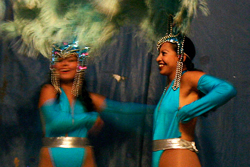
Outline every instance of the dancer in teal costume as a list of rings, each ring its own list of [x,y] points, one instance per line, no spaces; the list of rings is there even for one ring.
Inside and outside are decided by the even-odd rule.
[[[67,43],[65,42],[61,45],[54,45],[52,53],[51,70],[51,83],[43,86],[40,96],[39,105],[43,127],[44,136],[43,141],[43,146],[40,153],[39,167],[96,167],[93,151],[87,138],[89,131],[95,129],[98,125],[102,125],[102,121],[98,116],[98,112],[93,112],[94,106],[89,94],[86,89],[86,83],[84,79],[84,71],[86,68],[85,59],[88,54],[88,48],[80,49],[76,40],[72,43]]]
[[[185,37],[177,38],[170,34],[158,43],[159,55],[156,60],[159,64],[160,74],[168,76],[169,84],[165,89],[161,98],[155,110],[154,115],[153,140],[153,167],[165,167],[169,166],[174,167],[192,166],[196,167],[201,166],[196,154],[197,150],[194,144],[194,129],[197,117],[207,112],[224,104],[229,100],[236,95],[236,91],[232,85],[227,82],[194,69],[191,60],[194,58],[195,52],[193,44],[189,38]],[[178,45],[181,44],[185,48],[180,51]],[[178,65],[181,60],[184,64]],[[182,51],[183,56],[176,56],[181,54]]]
[[[66,134],[70,137],[87,137],[87,133],[89,129],[93,126],[97,119],[99,113],[93,112],[88,112],[85,106],[77,99],[74,105],[74,117],[72,117],[72,110],[69,103],[68,98],[62,88],[62,92],[58,100],[54,99],[47,101],[40,109],[45,122],[46,122],[45,127],[45,137],[52,137],[65,136]],[[56,167],[70,166],[75,167],[81,167],[84,161],[85,148],[49,148],[52,160],[52,161]]]
[[[183,107],[179,110],[179,100],[180,88],[175,91],[172,89],[165,90],[157,107],[154,114],[154,119],[153,140],[157,140],[173,138],[181,138],[181,133],[179,130],[179,123],[181,122],[185,123],[198,116],[199,116],[215,107],[217,107],[225,103],[229,99],[235,95],[235,91],[233,87],[228,83],[224,81],[214,77],[207,75],[203,75],[200,79],[198,85],[198,90],[200,90],[204,93],[210,93],[198,100],[190,104]],[[153,166],[157,167],[159,163],[160,157],[163,152],[163,150],[153,152]],[[174,85],[172,80],[172,82],[170,86]]]

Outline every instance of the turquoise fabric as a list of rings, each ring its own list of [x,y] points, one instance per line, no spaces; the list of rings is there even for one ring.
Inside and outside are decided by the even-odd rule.
[[[84,161],[85,149],[83,148],[50,148],[50,155],[54,166],[57,167],[81,167]]]
[[[105,106],[102,107],[102,111],[100,115],[104,121],[110,124],[114,127],[120,131],[125,132],[133,133],[137,131],[139,126],[140,127],[141,127],[145,118],[146,113],[147,114],[153,114],[156,105],[151,105],[143,104],[128,102],[122,102],[114,101],[109,99],[105,99]],[[120,114],[124,115],[121,117],[117,116]]]
[[[136,103],[128,102],[120,102],[108,99],[105,99],[105,103],[104,101],[105,106],[102,107],[102,112],[114,113],[129,114],[142,114],[153,113],[154,109],[155,109],[155,105],[149,105]]]
[[[229,83],[217,78],[207,75],[203,75],[199,80],[198,85],[198,89],[206,95],[198,100],[197,100],[192,103],[182,107],[180,110],[178,109],[179,105],[179,94],[180,88],[175,91],[171,88],[173,84],[173,80],[168,90],[164,91],[162,96],[155,110],[154,116],[153,139],[154,140],[166,139],[173,138],[178,138],[182,136],[179,130],[179,122],[184,122],[184,123],[189,121],[193,118],[201,115],[209,111],[214,108],[218,107],[224,104],[229,100],[236,95],[236,91],[234,87]],[[158,167],[159,162],[161,155],[164,152],[161,150],[159,151],[153,152],[152,167]]]
[[[206,95],[200,99],[195,101],[192,103],[184,106],[180,109],[179,114],[180,120],[184,123],[189,121],[195,117],[196,117],[210,110],[218,107],[224,104],[228,101],[233,97],[236,96],[236,89],[229,83],[225,81],[209,75],[203,75],[199,80],[197,89]]]
[[[178,116],[177,118],[179,103],[179,88],[175,91],[171,88],[174,82],[173,80],[168,90],[164,90],[164,91],[156,108],[154,113],[153,134],[153,140],[167,139],[170,138],[178,138],[182,135],[179,131],[179,124],[178,126],[179,121]],[[162,152],[163,154],[163,149],[158,151],[154,151],[152,154],[152,166],[154,167],[158,167],[159,162]]]
[[[98,112],[87,112],[87,110],[78,99],[75,102],[72,109],[65,93],[61,88],[62,92],[59,98],[59,103],[54,99],[47,101],[40,109],[45,128],[45,137],[56,137],[65,136],[66,133],[70,137],[87,137],[87,133],[89,129],[93,126],[98,116]],[[55,167],[81,167],[83,160],[85,152],[85,148],[50,148],[50,155]]]

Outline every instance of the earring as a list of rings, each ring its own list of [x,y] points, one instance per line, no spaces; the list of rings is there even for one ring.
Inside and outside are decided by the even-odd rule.
[[[84,71],[80,71],[82,70],[78,71],[77,72],[75,76],[73,84],[71,93],[75,96],[78,97],[81,93],[82,86],[84,75]]]
[[[60,80],[59,75],[55,70],[51,70],[51,83],[54,87],[56,91],[56,92],[61,94],[60,84]]]
[[[173,90],[177,90],[179,88],[180,84],[181,76],[182,76],[183,62],[179,61],[178,60],[176,70],[176,74],[173,86],[172,85]]]

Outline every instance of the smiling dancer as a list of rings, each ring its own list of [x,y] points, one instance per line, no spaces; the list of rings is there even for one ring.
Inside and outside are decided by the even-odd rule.
[[[80,50],[76,41],[72,43],[64,43],[60,46],[55,46],[53,50],[51,65],[51,84],[44,85],[41,91],[39,103],[43,125],[44,136],[43,141],[44,147],[41,149],[39,165],[41,167],[67,167],[65,166],[72,167],[92,167],[96,166],[95,163],[93,151],[87,138],[88,131],[95,125],[99,124],[101,122],[97,112],[91,112],[94,108],[88,92],[86,90],[86,84],[84,78],[84,70],[86,69],[85,60],[88,55],[88,48]]]
[[[156,60],[159,64],[160,74],[167,76],[168,81],[161,98],[155,110],[154,115],[153,138],[153,166],[156,167],[201,167],[197,154],[198,150],[196,149],[194,141],[194,131],[197,117],[207,112],[224,104],[229,100],[236,95],[236,90],[230,83],[206,74],[203,72],[195,69],[192,61],[195,55],[195,49],[194,45],[190,39],[174,29],[170,21],[169,33],[159,40],[157,47],[159,54]]]

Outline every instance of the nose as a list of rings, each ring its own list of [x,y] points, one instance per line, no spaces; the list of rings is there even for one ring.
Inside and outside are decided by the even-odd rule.
[[[159,53],[156,59],[157,62],[161,61],[161,55]]]
[[[63,60],[61,61],[63,62],[61,62],[63,66],[67,66],[68,65],[68,61],[65,59]]]

